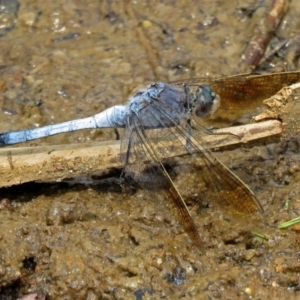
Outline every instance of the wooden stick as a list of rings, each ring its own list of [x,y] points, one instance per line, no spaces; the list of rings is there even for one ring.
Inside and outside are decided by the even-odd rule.
[[[108,142],[64,145],[50,146],[13,148],[13,147],[0,149],[0,187],[6,187],[26,182],[37,181],[57,182],[63,179],[93,172],[99,170],[104,170],[115,167],[122,168],[122,163],[120,157],[120,144],[117,140]],[[222,129],[214,132],[232,133],[233,135],[221,134],[223,135],[205,135],[202,140],[204,148],[213,148],[246,142],[264,137],[282,133],[282,123],[276,120],[270,120],[264,122]],[[172,146],[174,141],[166,141],[166,146]]]
[[[256,68],[277,28],[286,12],[288,7],[289,1],[287,0],[273,0],[272,4],[269,11],[265,16],[256,26],[252,37],[242,56],[242,61],[246,66],[251,68],[252,70]]]

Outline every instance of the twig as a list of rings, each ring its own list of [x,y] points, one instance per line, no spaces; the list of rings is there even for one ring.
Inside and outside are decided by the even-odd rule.
[[[256,25],[253,36],[245,50],[242,56],[242,61],[246,66],[251,68],[252,70],[256,68],[276,30],[287,10],[289,2],[288,0],[273,0],[270,10],[260,22]]]
[[[159,66],[161,66],[160,59],[157,49],[151,44],[151,41],[147,35],[146,31],[145,30],[141,24],[139,24],[138,18],[131,2],[132,1],[125,0],[127,1],[124,1],[126,13],[136,26],[135,30],[136,32],[137,40],[142,48],[143,48],[145,52],[148,59],[149,64],[152,70],[154,76],[156,80],[165,81],[169,81],[166,74],[165,74],[160,71],[159,70]]]
[[[287,56],[286,58],[288,65],[292,65],[292,63],[296,56],[299,55],[299,42],[300,34],[298,33],[297,33],[285,39],[277,45],[274,49],[270,51],[260,60],[259,65],[261,65],[267,61],[270,60],[272,56],[273,56],[280,51],[283,47],[287,47]]]
[[[10,148],[4,148],[0,150],[0,187],[6,187],[26,182],[35,181],[48,181],[57,182],[63,179],[116,167],[122,167],[122,163],[120,157],[120,144],[117,140],[112,142],[50,146],[38,147]],[[233,127],[215,131],[215,133],[225,132],[233,134],[211,135],[207,135],[203,137],[203,146],[206,148],[215,148],[249,141],[281,133],[282,131],[282,123],[276,120],[271,120],[259,123]],[[164,142],[164,147],[174,147],[174,140]]]
[[[270,98],[264,100],[263,103],[267,108],[260,114],[254,117],[253,117],[252,121],[257,122],[259,122],[266,119],[280,119],[284,121],[284,114],[286,114],[288,110],[287,109],[287,100],[294,90],[296,90],[300,88],[300,84],[299,82],[283,88]]]

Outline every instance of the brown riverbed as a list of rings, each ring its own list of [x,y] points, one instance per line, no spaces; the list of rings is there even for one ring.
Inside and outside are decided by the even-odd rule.
[[[298,132],[298,115],[294,109],[292,117],[287,119],[288,130],[285,135],[224,150],[215,154],[251,187],[264,207],[265,216],[236,214],[231,208],[206,198],[198,202],[194,178],[187,174],[185,183],[178,180],[184,194],[191,194],[188,205],[201,236],[206,253],[202,256],[182,228],[171,207],[158,192],[155,198],[150,192],[110,183],[95,186],[31,183],[0,190],[0,299],[15,299],[35,291],[54,299],[298,299],[300,287],[299,225],[287,230],[277,229],[278,224],[300,215],[299,159],[300,139]],[[254,25],[262,17],[271,1],[263,1],[261,7],[250,17],[242,8],[258,5],[256,1],[154,1],[142,3],[135,1],[43,1],[19,0],[20,5],[0,39],[0,132],[40,126],[92,115],[116,104],[125,103],[130,95],[139,88],[158,80],[169,81],[192,77],[232,75],[246,71],[240,64],[241,53],[252,34]],[[113,130],[87,130],[30,142],[26,146],[103,141],[116,139]],[[287,37],[299,29],[300,5],[294,0],[278,32],[279,37]],[[288,67],[283,57],[278,56],[267,66],[269,71],[284,71]],[[253,231],[262,233],[264,238],[258,237]]]

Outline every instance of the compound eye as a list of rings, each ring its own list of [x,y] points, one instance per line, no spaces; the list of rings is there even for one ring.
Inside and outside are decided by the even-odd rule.
[[[207,85],[200,85],[198,89],[197,89],[195,102],[194,106],[194,110],[195,114],[199,117],[207,117],[211,115],[216,111],[219,106],[219,98],[217,94],[216,96],[216,93],[212,91],[211,87]]]

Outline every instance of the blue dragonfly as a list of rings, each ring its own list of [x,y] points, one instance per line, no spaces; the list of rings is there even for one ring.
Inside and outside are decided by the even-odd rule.
[[[182,192],[182,187],[176,178],[180,177],[180,182],[185,182],[191,174],[194,179],[205,184],[199,184],[199,190],[196,194],[198,198],[209,197],[214,194],[219,201],[231,204],[239,211],[243,213],[263,212],[263,207],[252,191],[235,174],[216,158],[212,152],[202,146],[202,136],[207,133],[197,122],[197,118],[204,118],[216,114],[221,101],[234,97],[239,101],[255,98],[262,100],[277,92],[283,85],[293,83],[300,79],[299,72],[267,75],[241,75],[215,79],[192,79],[170,83],[158,82],[132,96],[126,105],[117,105],[109,108],[102,112],[90,117],[46,126],[39,128],[8,132],[0,134],[0,146],[11,145],[65,132],[70,132],[82,129],[93,128],[125,128],[121,144],[121,154],[124,164],[123,175],[132,177],[142,188],[163,191],[165,197],[172,201],[185,230],[195,245],[204,253],[204,248],[196,225],[186,204],[188,196]],[[189,171],[184,173],[171,171],[169,157],[181,156],[185,153],[184,164],[189,166]],[[166,148],[166,140],[169,146]]]

